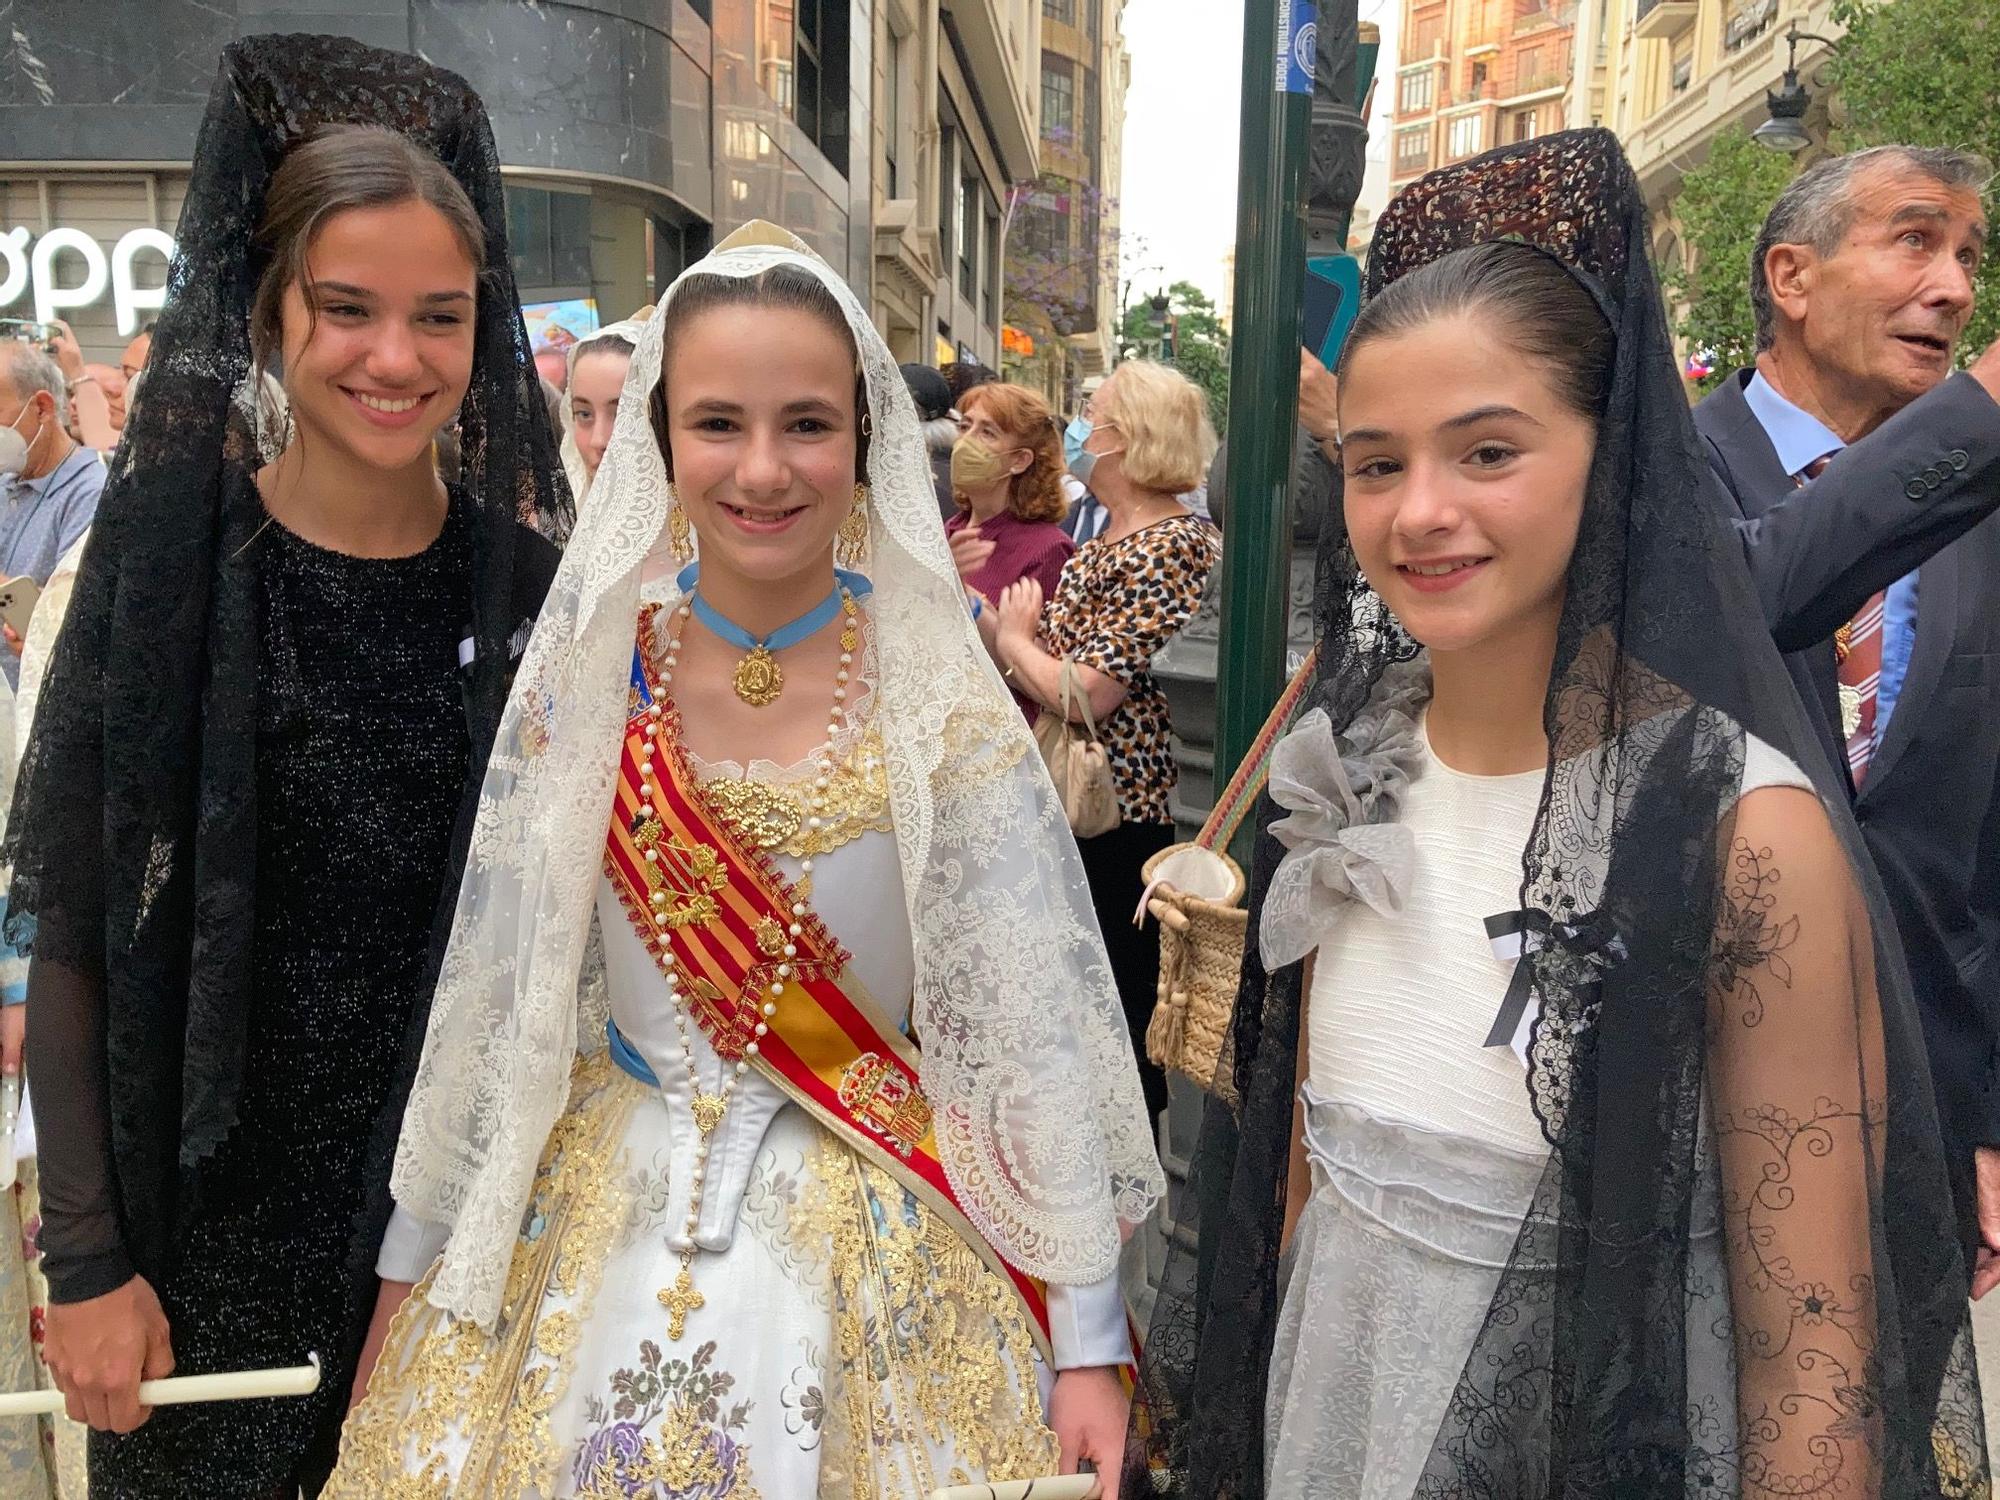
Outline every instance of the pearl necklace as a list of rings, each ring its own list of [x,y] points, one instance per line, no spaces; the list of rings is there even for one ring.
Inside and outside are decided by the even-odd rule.
[[[720,1127],[738,1084],[758,1052],[792,966],[783,961],[742,1056],[726,1069],[719,1094],[705,1093],[694,1056],[685,998],[676,964],[663,965],[699,1137],[690,1182],[690,1207],[681,1238],[679,1271],[673,1285],[656,1295],[669,1314],[668,1339],[678,1342],[684,1335],[687,1316],[705,1305],[705,1298],[694,1288],[691,1267],[696,1251],[695,1237],[700,1221],[706,1170],[716,1130]],[[815,754],[816,775],[808,805],[807,828],[821,829],[836,761],[834,746],[847,717],[846,700],[854,652],[859,644],[856,604],[845,584],[839,589],[843,618],[839,664],[825,742]],[[642,788],[649,800],[653,794],[654,762],[663,710],[658,698],[648,709],[639,767]],[[691,596],[678,607],[657,680],[662,692],[670,688],[686,623],[694,611]],[[802,900],[795,901],[783,954],[786,961],[795,957],[806,909]],[[814,859],[803,857],[795,892],[802,898],[810,892]],[[666,893],[658,890],[652,896],[654,922],[664,933]]]

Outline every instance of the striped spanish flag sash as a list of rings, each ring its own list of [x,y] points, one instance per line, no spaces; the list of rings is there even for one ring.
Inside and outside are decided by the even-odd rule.
[[[726,1063],[745,1058],[852,1148],[907,1186],[1015,1289],[1045,1359],[1051,1356],[1045,1285],[1007,1263],[971,1224],[940,1161],[932,1110],[919,1079],[919,1051],[886,1018],[849,972],[848,956],[770,860],[710,806],[680,748],[677,708],[648,678],[643,648],[634,654],[630,715],[623,743],[607,849],[607,871],[630,921],[663,973],[675,969],[691,1015]],[[655,738],[652,776],[641,775],[647,737]]]

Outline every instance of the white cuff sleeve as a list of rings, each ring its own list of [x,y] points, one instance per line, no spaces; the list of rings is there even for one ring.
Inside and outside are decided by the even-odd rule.
[[[422,1279],[441,1253],[449,1236],[448,1228],[418,1218],[398,1204],[394,1208],[386,1230],[376,1265],[377,1276],[388,1281],[414,1283]]]
[[[1128,1321],[1116,1270],[1098,1282],[1080,1286],[1051,1284],[1047,1287],[1054,1369],[1058,1370],[1123,1365],[1133,1359]]]

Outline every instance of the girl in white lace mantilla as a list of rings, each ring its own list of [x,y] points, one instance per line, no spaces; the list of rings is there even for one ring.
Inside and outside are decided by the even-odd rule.
[[[1127,1412],[1116,1369],[1131,1353],[1115,1275],[1122,1228],[1142,1218],[1162,1187],[1135,1071],[1074,846],[1025,727],[980,649],[939,524],[915,413],[891,355],[844,282],[788,234],[755,224],[677,281],[639,337],[611,444],[521,668],[494,754],[393,1182],[399,1210],[381,1255],[384,1299],[330,1495],[903,1497],[948,1484],[1040,1476],[1091,1458],[1114,1486]]]

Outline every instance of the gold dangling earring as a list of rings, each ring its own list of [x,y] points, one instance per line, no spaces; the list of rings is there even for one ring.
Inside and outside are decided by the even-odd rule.
[[[868,535],[868,518],[867,507],[871,492],[866,484],[857,484],[854,489],[851,508],[839,525],[836,540],[836,562],[844,567],[858,568],[865,558]]]
[[[667,489],[668,507],[666,522],[670,554],[676,563],[684,565],[692,561],[695,554],[691,523],[673,488],[670,484]]]

